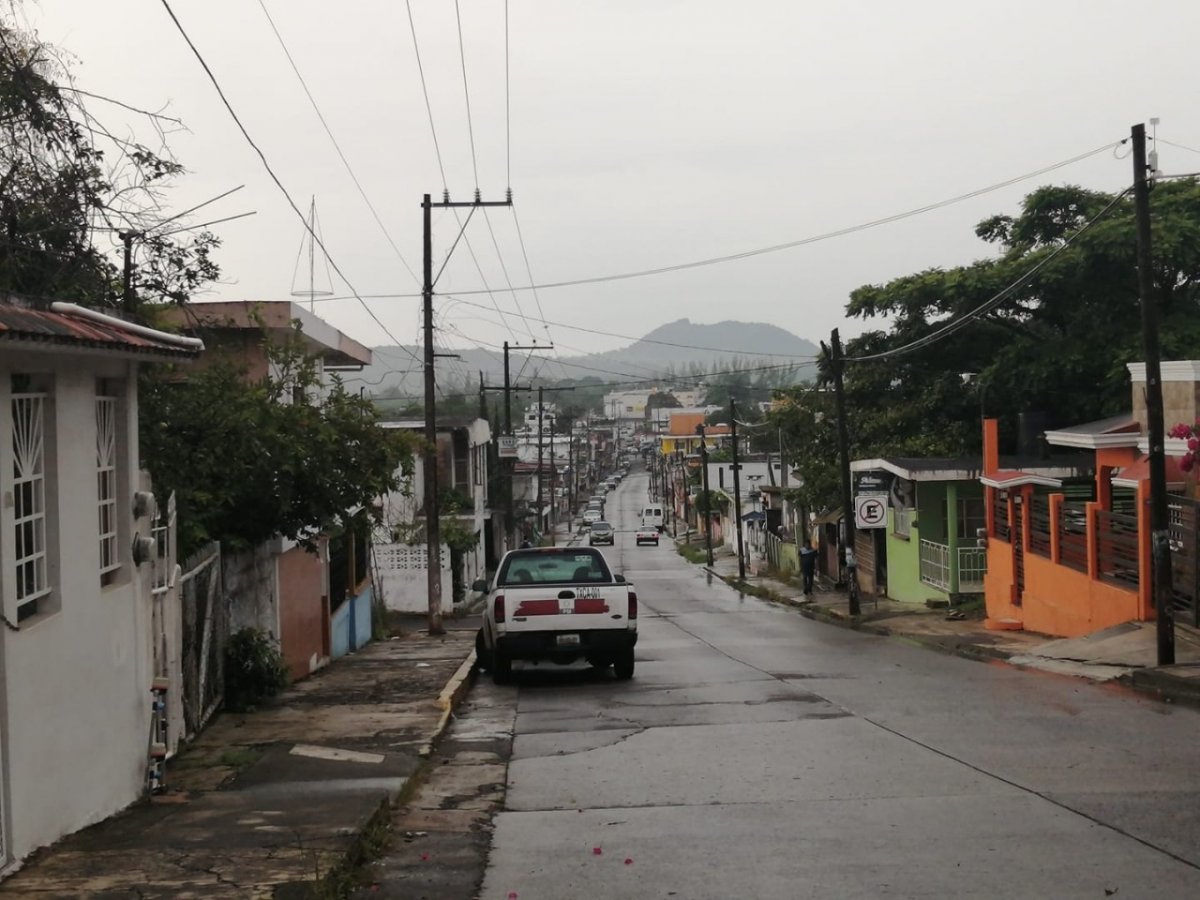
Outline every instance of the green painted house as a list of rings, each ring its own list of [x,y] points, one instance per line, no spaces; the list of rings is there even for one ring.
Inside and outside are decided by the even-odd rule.
[[[978,546],[977,530],[985,526],[984,490],[980,482],[980,459],[912,458],[854,460],[851,465],[857,495],[872,493],[887,503],[885,526],[859,529],[856,534],[856,551],[861,589],[896,600],[920,603],[929,600],[948,600],[962,594],[982,594],[987,552]]]

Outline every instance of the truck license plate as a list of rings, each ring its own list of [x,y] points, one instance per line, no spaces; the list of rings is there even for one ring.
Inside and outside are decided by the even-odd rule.
[[[580,643],[580,636],[577,634],[561,634],[556,636],[556,642],[558,646],[578,646]]]

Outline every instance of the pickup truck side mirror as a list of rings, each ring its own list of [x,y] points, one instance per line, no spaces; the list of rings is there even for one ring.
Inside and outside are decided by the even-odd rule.
[[[489,585],[487,581],[481,579],[473,582],[472,587],[473,591],[484,594],[488,593]]]
[[[625,583],[624,575],[619,574],[615,574],[614,579],[615,583],[621,584]]]

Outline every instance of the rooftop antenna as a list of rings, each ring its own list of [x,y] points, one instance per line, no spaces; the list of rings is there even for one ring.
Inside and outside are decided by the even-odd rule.
[[[332,280],[329,268],[329,260],[322,247],[322,256],[324,260],[327,288],[316,288],[315,275],[315,262],[318,243],[323,245],[324,241],[316,214],[314,194],[310,202],[310,208],[293,273],[291,297],[307,297],[309,301],[309,311],[313,312],[316,298],[333,297]],[[305,245],[307,244],[308,289],[298,289],[296,284],[300,271],[301,262],[305,255]]]

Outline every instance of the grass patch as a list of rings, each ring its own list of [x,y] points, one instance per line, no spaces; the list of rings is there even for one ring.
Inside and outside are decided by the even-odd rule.
[[[252,765],[261,759],[264,751],[255,747],[236,747],[223,752],[217,760],[218,765],[239,769]]]
[[[707,559],[706,549],[702,546],[689,544],[677,544],[676,549],[677,553],[685,558],[690,562],[694,564],[698,564],[705,563]]]

